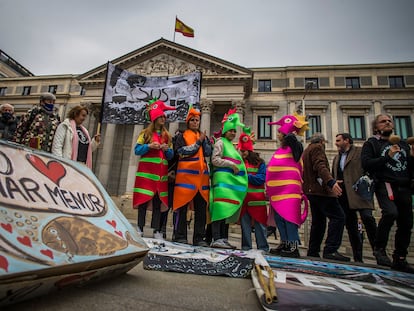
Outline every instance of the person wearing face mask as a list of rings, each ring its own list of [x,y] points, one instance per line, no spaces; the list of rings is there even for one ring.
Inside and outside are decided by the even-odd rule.
[[[91,169],[92,167],[92,151],[96,150],[100,142],[100,135],[98,134],[91,139],[87,129],[82,124],[88,116],[88,108],[79,105],[74,107],[69,111],[68,116],[57,128],[53,141],[52,148],[52,153],[59,156],[83,163]]]
[[[51,152],[53,140],[56,130],[60,122],[60,119],[58,114],[54,112],[54,108],[56,98],[54,94],[50,93],[44,93],[40,96],[40,100],[39,104],[32,108],[25,114],[21,118],[17,126],[16,133],[13,139],[16,142],[32,148],[42,150],[47,152]]]
[[[370,137],[363,145],[361,154],[362,168],[373,176],[375,183],[375,194],[382,214],[377,227],[374,252],[378,265],[391,266],[392,269],[410,273],[414,273],[414,268],[407,263],[406,257],[410,243],[413,220],[412,201],[410,185],[414,172],[414,147],[411,147],[406,141],[402,140],[397,143],[390,140],[390,137],[393,132],[394,128],[392,117],[387,114],[381,114],[376,116],[372,123],[372,127],[374,136]],[[395,222],[397,226],[395,234],[394,253],[393,251],[392,260],[387,256],[386,249],[389,237],[390,231]]]
[[[7,103],[0,106],[0,139],[8,140],[12,140],[14,135],[16,131],[18,119],[14,116],[14,107]]]

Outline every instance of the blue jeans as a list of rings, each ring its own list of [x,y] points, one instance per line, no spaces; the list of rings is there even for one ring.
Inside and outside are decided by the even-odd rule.
[[[248,250],[252,249],[252,240],[251,236],[252,228],[252,219],[250,215],[246,212],[241,218],[242,240],[242,250]],[[267,240],[267,232],[266,227],[262,224],[256,221],[254,221],[255,234],[257,249],[266,251],[269,251],[269,246]]]
[[[300,244],[300,239],[298,231],[298,225],[288,221],[283,218],[275,211],[274,214],[275,222],[280,234],[281,240],[283,242],[297,242],[297,244]]]
[[[327,218],[329,219],[328,230],[327,236],[323,253],[327,254],[336,252],[341,245],[345,222],[345,214],[336,197],[329,197],[314,195],[307,195],[310,203],[312,218],[308,255],[314,255],[319,254],[322,241],[325,233]]]

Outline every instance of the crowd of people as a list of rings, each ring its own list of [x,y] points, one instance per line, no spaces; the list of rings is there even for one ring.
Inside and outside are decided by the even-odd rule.
[[[185,130],[171,135],[166,126],[166,110],[175,110],[156,98],[148,103],[148,124],[138,136],[134,149],[139,159],[133,193],[133,208],[138,210],[137,230],[143,236],[147,210],[152,210],[151,227],[155,238],[165,239],[167,219],[170,210],[173,214],[173,242],[188,243],[189,212],[194,213],[193,245],[234,250],[228,239],[230,224],[239,224],[241,228],[241,246],[243,250],[253,249],[251,233],[255,233],[256,249],[280,256],[297,258],[301,256],[299,228],[305,222],[310,206],[311,222],[307,257],[349,262],[351,258],[339,253],[345,227],[348,234],[354,262],[363,262],[363,239],[362,228],[364,228],[378,265],[414,274],[414,269],[406,260],[410,243],[413,220],[412,200],[414,173],[414,145],[402,140],[392,140],[394,125],[391,115],[379,114],[372,122],[373,135],[360,147],[354,145],[350,133],[338,133],[334,139],[338,152],[330,165],[325,149],[326,139],[322,133],[315,133],[305,149],[297,137],[303,135],[308,128],[305,117],[294,114],[285,116],[269,125],[279,125],[277,137],[279,145],[267,164],[254,149],[255,138],[249,127],[242,123],[236,109],[230,109],[223,117],[219,131],[211,138],[201,128],[201,112],[191,106],[188,111]],[[40,96],[39,103],[18,119],[11,104],[0,105],[0,138],[18,143],[81,163],[92,169],[92,153],[100,144],[100,134],[91,137],[83,124],[88,115],[88,109],[81,105],[73,107],[62,122],[55,108],[55,94],[45,93]],[[374,179],[376,196],[381,214],[378,225],[373,215],[374,201],[361,198],[352,185],[364,174],[368,174]],[[281,243],[271,250],[268,242],[269,229],[277,227]],[[388,240],[394,223],[396,228],[392,259],[387,254]],[[234,141],[240,132],[238,142]]]

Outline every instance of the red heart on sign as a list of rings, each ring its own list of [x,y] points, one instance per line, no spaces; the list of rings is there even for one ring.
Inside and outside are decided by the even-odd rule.
[[[23,237],[17,237],[17,240],[22,244],[26,246],[32,247],[31,241],[29,237],[25,236]]]
[[[116,228],[116,224],[117,225],[115,220],[110,221],[108,220],[105,221],[114,228]]]
[[[6,257],[0,255],[0,268],[1,268],[7,272],[8,272],[8,261]]]
[[[10,233],[12,233],[13,229],[11,225],[12,224],[7,224],[1,223],[1,226],[2,228]]]
[[[47,249],[48,250],[43,250],[39,251],[44,255],[47,256],[52,259],[54,258],[53,253],[51,250]]]
[[[116,234],[123,238],[123,233],[120,231],[114,231]]]
[[[47,164],[39,157],[35,155],[29,154],[27,154],[26,157],[28,161],[32,164],[32,166],[45,176],[55,183],[55,184],[59,186],[59,183],[62,178],[66,175],[66,171],[63,165],[60,163],[54,160],[49,161]]]

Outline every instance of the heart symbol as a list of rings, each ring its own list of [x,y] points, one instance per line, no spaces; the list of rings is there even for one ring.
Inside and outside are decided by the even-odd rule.
[[[116,224],[117,225],[115,220],[110,221],[108,220],[105,221],[114,228],[116,228]]]
[[[123,238],[123,233],[120,231],[115,231],[117,230],[113,231],[122,238]]]
[[[51,250],[47,249],[48,250],[43,250],[39,251],[44,255],[47,256],[52,259],[54,258],[53,253]]]
[[[1,226],[2,228],[10,233],[12,233],[13,229],[11,225],[12,224],[7,224],[1,223]]]
[[[27,154],[26,157],[29,162],[36,169],[41,173],[48,178],[57,185],[59,186],[60,180],[66,175],[66,171],[63,165],[57,161],[53,160],[49,161],[47,164],[39,157],[35,155],[29,154]]]
[[[25,236],[23,237],[17,237],[17,240],[22,244],[26,246],[32,247],[31,241],[29,237]]]
[[[6,257],[0,255],[0,268],[1,268],[7,272],[8,272],[8,261]]]

